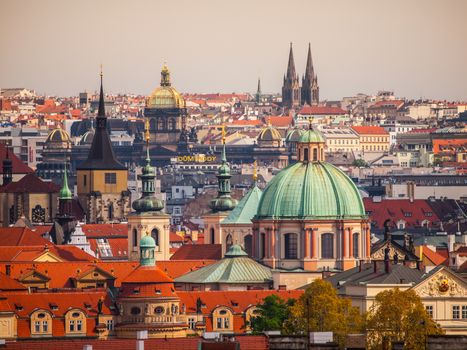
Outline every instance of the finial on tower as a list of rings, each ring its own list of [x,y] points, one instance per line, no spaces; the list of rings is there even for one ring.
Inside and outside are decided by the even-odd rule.
[[[257,161],[255,160],[253,164],[253,180],[256,185],[256,183],[258,178],[257,169]]]
[[[313,122],[313,118],[311,117],[308,119],[309,123],[309,130],[312,130],[313,128],[312,124]]]
[[[226,137],[225,124],[223,124],[222,127],[222,144],[224,144],[225,146]]]

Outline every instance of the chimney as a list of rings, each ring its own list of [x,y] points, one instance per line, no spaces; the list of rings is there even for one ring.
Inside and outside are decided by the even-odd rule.
[[[359,268],[359,272],[361,272],[363,268],[364,260],[359,260],[359,266],[358,264]]]
[[[378,271],[377,260],[373,260],[373,267],[374,273],[377,273]]]
[[[390,260],[386,259],[384,260],[385,272],[387,274],[389,274],[391,271],[391,264]]]
[[[454,251],[455,235],[453,234],[448,234],[447,236],[447,240],[448,250],[449,252],[453,252]]]

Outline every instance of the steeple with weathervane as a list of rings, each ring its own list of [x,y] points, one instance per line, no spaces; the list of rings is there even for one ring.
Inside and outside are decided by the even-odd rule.
[[[223,124],[222,129],[222,142],[221,163],[218,169],[218,193],[217,197],[212,200],[209,205],[213,212],[226,211],[232,210],[236,205],[237,201],[231,197],[230,178],[231,178],[230,167],[227,162],[226,153],[225,139],[226,139],[225,127]]]

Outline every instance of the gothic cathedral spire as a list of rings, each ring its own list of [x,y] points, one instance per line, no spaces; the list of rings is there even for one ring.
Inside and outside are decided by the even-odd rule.
[[[302,104],[308,104],[310,105],[319,103],[319,89],[317,80],[317,76],[315,75],[311,52],[311,45],[309,42],[306,67],[305,74],[302,80],[302,84],[301,93]]]
[[[282,103],[285,108],[291,108],[298,107],[300,104],[301,95],[300,94],[300,88],[298,75],[296,73],[294,60],[293,53],[292,43],[290,43],[289,57],[286,76],[285,76],[282,89]]]

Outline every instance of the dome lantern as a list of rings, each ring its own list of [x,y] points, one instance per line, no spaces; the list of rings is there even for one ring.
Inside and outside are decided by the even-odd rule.
[[[325,141],[323,137],[319,131],[313,129],[312,122],[312,118],[309,121],[309,129],[302,134],[298,140],[297,147],[297,160],[303,162],[325,162],[324,149]]]

